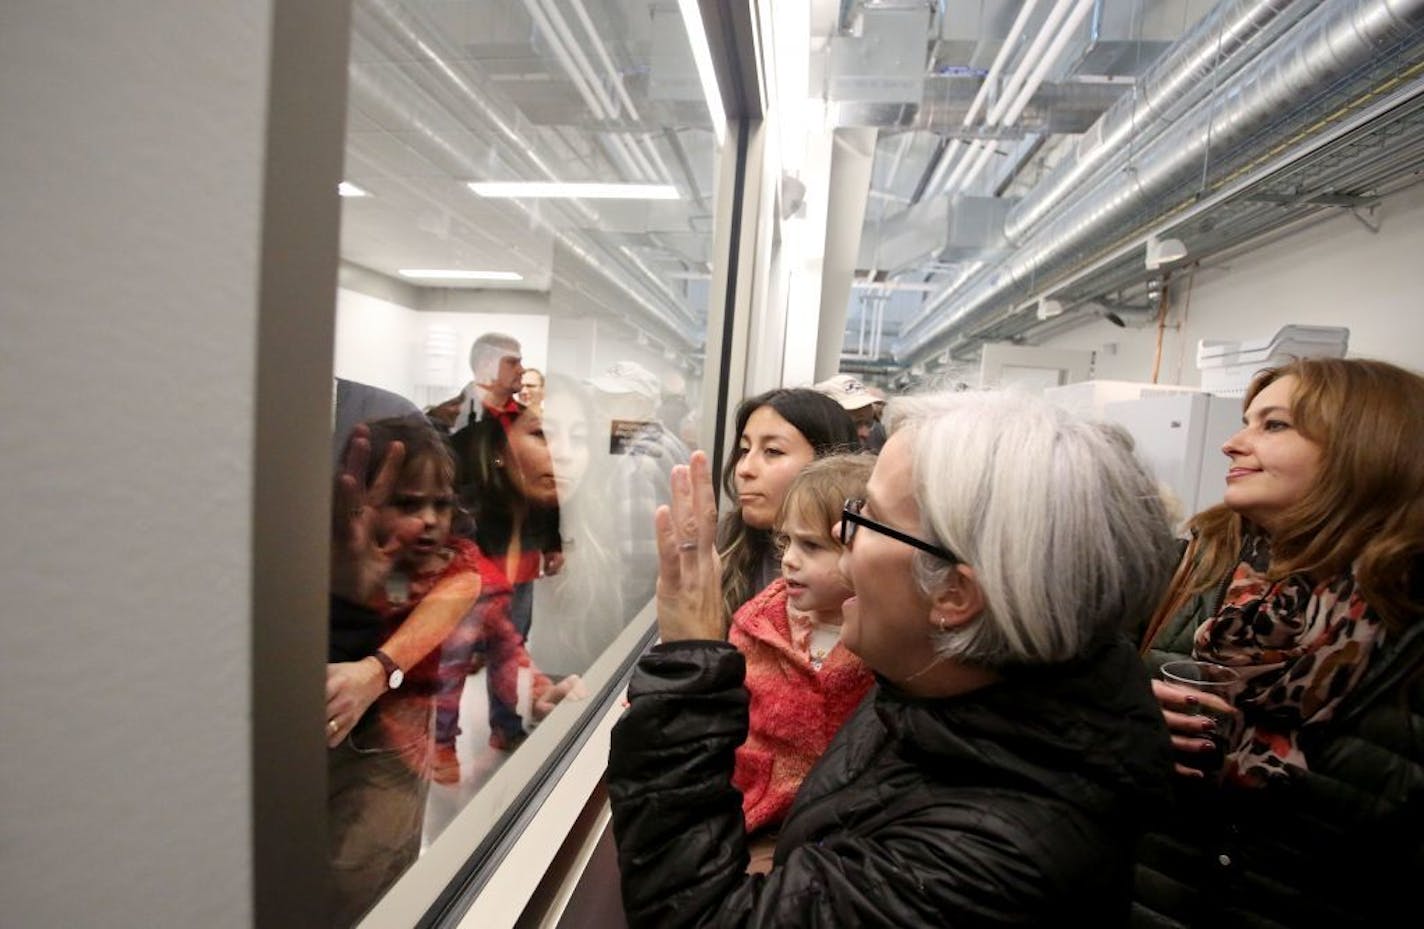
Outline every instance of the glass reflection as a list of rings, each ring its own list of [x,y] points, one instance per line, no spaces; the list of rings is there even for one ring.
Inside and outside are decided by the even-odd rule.
[[[716,141],[677,5],[651,0],[359,0],[354,4],[346,176],[368,195],[343,200],[341,281],[337,307],[335,461],[357,422],[371,447],[359,466],[361,505],[337,494],[328,708],[341,725],[328,733],[334,887],[331,926],[351,926],[443,834],[472,851],[509,799],[477,804],[485,821],[460,816],[494,778],[496,799],[517,796],[518,782],[537,769],[544,731],[572,725],[579,713],[561,706],[604,684],[598,677],[581,681],[653,595],[656,565],[651,513],[666,499],[669,472],[696,446],[711,256]],[[352,536],[363,538],[368,591],[337,580]],[[552,197],[490,196],[484,182],[539,182]],[[621,185],[634,199],[570,198],[571,184]],[[395,441],[407,455],[387,485],[377,479]],[[386,660],[404,675],[397,687]]]
[[[544,427],[560,489],[559,496],[565,570],[536,584],[533,607],[537,619],[529,650],[543,666],[566,672],[588,667],[633,617],[653,596],[657,565],[652,513],[667,500],[668,479],[673,465],[686,463],[690,453],[685,444],[653,416],[662,398],[656,378],[635,363],[624,362],[584,384],[552,375],[546,390]],[[596,435],[603,441],[595,447],[588,436]]]

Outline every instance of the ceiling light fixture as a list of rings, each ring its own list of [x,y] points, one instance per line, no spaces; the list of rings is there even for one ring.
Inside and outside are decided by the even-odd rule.
[[[523,281],[523,276],[515,272],[448,269],[401,269],[397,272],[404,277],[415,279],[475,280],[492,281]]]
[[[369,192],[350,182],[344,181],[340,181],[338,187],[338,194],[342,197],[366,197],[370,196]]]
[[[708,109],[712,127],[718,147],[724,144],[726,116],[698,0],[677,0]]]
[[[596,199],[635,199],[668,200],[678,199],[678,192],[675,186],[667,184],[527,182],[469,182],[467,186],[477,195],[487,198],[526,199],[535,198]]]

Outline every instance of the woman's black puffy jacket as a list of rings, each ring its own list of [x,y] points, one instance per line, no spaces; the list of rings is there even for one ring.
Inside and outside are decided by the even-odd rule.
[[[743,657],[725,643],[697,642],[659,646],[642,659],[629,690],[631,707],[614,730],[609,782],[626,912],[632,927],[849,926],[1122,925],[1129,910],[1132,849],[1145,810],[1163,804],[1170,766],[1166,732],[1136,652],[1123,640],[1104,644],[1084,661],[1008,674],[1001,682],[955,698],[917,701],[880,684],[852,716],[803,785],[781,833],[771,874],[749,876],[740,796],[731,785],[734,751],[747,734]]]

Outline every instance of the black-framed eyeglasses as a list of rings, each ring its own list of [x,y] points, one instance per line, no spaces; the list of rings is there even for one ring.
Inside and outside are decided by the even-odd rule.
[[[866,501],[862,498],[853,498],[845,500],[840,527],[840,541],[843,546],[849,546],[858,525],[862,526],[954,564],[962,563],[958,557],[946,549],[935,545],[863,516],[861,511]]]

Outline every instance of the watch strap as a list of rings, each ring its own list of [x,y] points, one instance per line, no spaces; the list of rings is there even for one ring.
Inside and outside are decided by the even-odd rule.
[[[373,652],[373,655],[383,668],[386,676],[386,682],[389,689],[395,689],[399,687],[403,680],[404,675],[402,670],[396,662],[382,650],[378,649]]]

